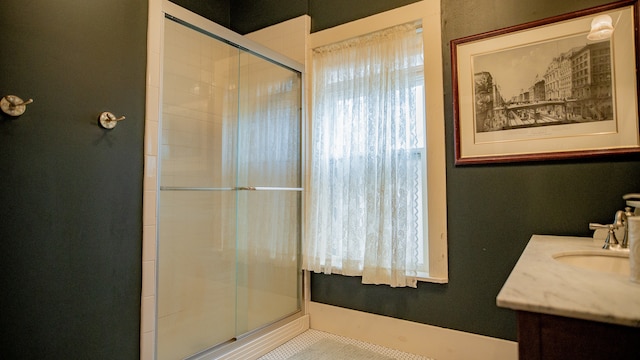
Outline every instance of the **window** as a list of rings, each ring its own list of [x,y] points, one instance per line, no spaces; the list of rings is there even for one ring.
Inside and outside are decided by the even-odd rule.
[[[423,64],[425,55],[419,21],[397,25],[362,36],[348,36],[344,29],[333,29],[350,40],[316,48],[313,60],[312,116],[309,170],[311,180],[308,187],[306,239],[303,249],[303,266],[309,270],[348,275],[362,275],[364,283],[384,283],[393,286],[416,286],[416,280],[446,282],[446,212],[444,189],[444,143],[439,25],[433,36],[437,36],[437,47],[427,59],[435,59],[434,70],[425,75],[432,79],[437,78],[439,82],[426,85]],[[416,7],[440,7],[435,2],[421,2],[401,8],[405,15],[415,17]],[[426,98],[433,106],[425,108],[425,84],[427,90],[440,89]],[[440,22],[430,18],[429,29],[433,30]],[[425,111],[427,130],[431,136],[425,141]],[[368,22],[381,26],[374,18]],[[385,19],[391,18],[383,13]]]

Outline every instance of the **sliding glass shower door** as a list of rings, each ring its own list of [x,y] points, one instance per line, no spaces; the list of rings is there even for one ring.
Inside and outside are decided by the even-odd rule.
[[[157,359],[181,359],[236,339],[301,310],[301,283],[299,261],[302,189],[301,174],[301,78],[299,73],[213,36],[171,19],[165,19],[160,168],[158,244]]]
[[[301,123],[300,119],[301,87],[300,75],[286,68],[280,67],[265,59],[243,51],[240,55],[238,138],[237,165],[238,202],[237,223],[237,273],[238,309],[236,320],[239,333],[245,333],[280,319],[300,308],[299,266],[298,261],[301,221]]]

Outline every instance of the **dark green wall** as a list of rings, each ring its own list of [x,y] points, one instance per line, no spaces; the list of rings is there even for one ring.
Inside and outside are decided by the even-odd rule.
[[[137,359],[139,355],[141,275],[143,133],[144,126],[147,0],[38,1],[2,0],[0,4],[0,33],[2,37],[0,56],[0,97],[10,94],[35,99],[24,115],[15,119],[0,114],[0,276],[1,308],[0,359]],[[97,126],[97,114],[107,110],[128,117],[110,132]]]
[[[231,8],[231,26],[232,30],[241,34],[245,34],[284,21],[306,14],[308,14],[309,5],[308,4],[310,0],[289,0],[285,1],[279,0],[263,0],[259,1],[251,0],[233,0]]]
[[[398,7],[419,1],[417,0],[352,0],[348,1],[340,0],[309,0],[309,14],[312,18],[311,23],[311,32],[315,32],[369,16]]]
[[[512,311],[496,307],[495,298],[532,234],[548,234],[589,236],[588,222],[611,222],[615,211],[623,207],[622,194],[640,190],[640,155],[620,156],[595,159],[479,166],[454,167],[453,116],[449,42],[453,39],[607,3],[594,0],[566,1],[544,0],[529,2],[514,0],[468,0],[462,1],[442,0],[442,28],[446,130],[449,273],[450,281],[447,285],[420,283],[418,289],[394,289],[384,286],[361,285],[358,278],[313,274],[311,295],[314,301],[490,336],[516,340],[515,316]]]
[[[231,0],[170,0],[170,1],[214,22],[225,27],[230,28],[231,26]]]
[[[250,0],[233,0],[231,6],[231,29],[239,33],[244,34],[302,15],[307,14],[311,17],[311,32],[315,32],[372,15],[415,2],[420,0],[352,0],[348,1],[340,0],[264,0],[260,1]]]
[[[415,2],[419,0],[274,0],[211,0],[207,1],[199,0],[169,0],[238,33],[244,34],[303,15],[308,14],[311,18],[311,32],[318,31]]]

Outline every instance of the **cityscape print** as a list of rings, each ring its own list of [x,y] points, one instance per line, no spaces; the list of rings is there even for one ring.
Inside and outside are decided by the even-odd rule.
[[[610,41],[588,42],[583,34],[565,38],[473,57],[475,126],[475,133],[500,131],[545,126],[601,121],[614,119],[613,106],[613,93]]]

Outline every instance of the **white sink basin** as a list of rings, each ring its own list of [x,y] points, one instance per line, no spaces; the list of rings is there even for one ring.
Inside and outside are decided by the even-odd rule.
[[[613,273],[625,276],[630,276],[629,254],[628,252],[609,250],[598,250],[588,251],[584,251],[580,251],[564,252],[553,255],[553,258],[557,261],[577,267],[590,270]]]

